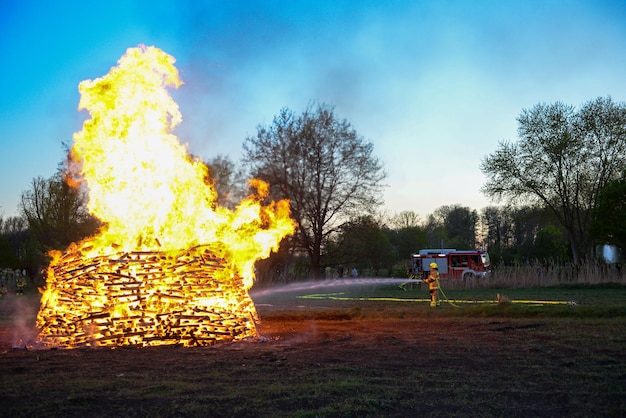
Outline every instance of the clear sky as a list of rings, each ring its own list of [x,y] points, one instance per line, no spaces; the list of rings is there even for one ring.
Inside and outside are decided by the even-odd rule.
[[[245,136],[255,135],[258,124],[268,125],[283,106],[300,114],[311,101],[334,105],[336,116],[347,119],[364,139],[374,144],[374,154],[382,161],[388,174],[384,208],[390,214],[412,209],[423,218],[442,205],[458,204],[479,210],[493,203],[478,191],[486,180],[479,168],[481,159],[497,149],[499,141],[516,139],[517,117],[522,109],[557,101],[576,106],[600,96],[611,96],[616,102],[626,101],[626,0],[432,0],[428,1],[364,0],[261,1],[247,0],[53,1],[0,0],[0,186],[0,217],[15,216],[22,191],[28,190],[34,177],[50,178],[64,157],[62,143],[71,143],[73,133],[80,130],[87,114],[77,110],[79,82],[104,76],[130,46],[153,45],[175,57],[184,85],[173,93],[184,119],[176,133],[193,154],[207,160],[221,153],[239,161]]]

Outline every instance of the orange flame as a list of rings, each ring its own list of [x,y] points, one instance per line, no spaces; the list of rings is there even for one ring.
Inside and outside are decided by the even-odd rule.
[[[72,160],[81,166],[81,175],[89,189],[88,211],[106,224],[98,234],[77,244],[66,252],[80,252],[84,258],[95,257],[121,252],[155,250],[166,253],[175,252],[208,243],[220,243],[224,259],[231,264],[232,274],[242,278],[246,292],[252,286],[254,278],[254,264],[256,260],[268,257],[271,251],[276,251],[282,239],[294,231],[295,223],[290,217],[289,203],[286,199],[263,206],[268,194],[268,185],[260,180],[251,180],[250,184],[255,191],[233,211],[216,205],[216,191],[206,182],[207,168],[200,160],[192,159],[172,131],[182,120],[178,107],[165,88],[182,86],[173,57],[154,47],[130,48],[105,77],[81,82],[79,88],[81,95],[79,109],[87,109],[91,116],[73,139]],[[48,272],[48,278],[42,304],[55,300],[54,267],[63,260],[60,253],[55,253]],[[41,311],[37,321],[41,326],[45,321],[45,315]]]
[[[269,256],[270,250],[276,250],[282,238],[293,232],[294,224],[289,216],[288,201],[282,201],[263,207],[259,202],[268,195],[268,188],[259,180],[252,180],[258,194],[243,201],[234,212],[215,205],[216,191],[206,183],[207,169],[201,161],[190,159],[186,149],[171,132],[182,119],[178,107],[166,90],[166,86],[179,87],[182,83],[174,65],[175,59],[156,47],[130,48],[106,77],[80,82],[79,89],[81,97],[78,109],[87,109],[93,117],[85,123],[82,131],[74,135],[73,160],[82,162],[82,173],[90,188],[88,211],[107,224],[107,228],[89,244],[98,253],[114,244],[122,250],[152,249],[175,250],[209,242],[223,242],[232,252],[231,258],[248,285],[252,286],[254,261]]]

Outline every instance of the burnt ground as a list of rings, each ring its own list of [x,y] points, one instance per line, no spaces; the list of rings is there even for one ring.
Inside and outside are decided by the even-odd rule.
[[[515,417],[590,416],[624,416],[626,379],[625,322],[621,319],[459,317],[452,315],[432,315],[423,306],[406,315],[369,317],[353,307],[301,311],[260,306],[262,339],[197,348],[172,347],[57,350],[24,349],[15,344],[17,333],[29,338],[26,331],[6,322],[0,325],[0,416],[250,416],[511,416]],[[383,313],[385,305],[376,309]]]

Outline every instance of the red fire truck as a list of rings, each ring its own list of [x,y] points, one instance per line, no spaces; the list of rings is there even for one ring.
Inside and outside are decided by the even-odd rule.
[[[424,279],[428,276],[430,269],[429,265],[433,262],[437,263],[441,279],[461,279],[465,281],[488,276],[491,272],[490,267],[490,261],[488,253],[483,250],[430,249],[423,249],[416,254],[412,254],[411,275],[417,279]]]

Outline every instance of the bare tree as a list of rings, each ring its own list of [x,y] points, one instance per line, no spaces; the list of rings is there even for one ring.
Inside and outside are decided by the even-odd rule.
[[[346,120],[340,120],[335,116],[333,108],[322,104],[315,109],[310,106],[299,117],[287,108],[283,108],[270,126],[259,126],[256,137],[247,137],[244,146],[244,164],[248,166],[252,175],[268,181],[277,197],[290,199],[293,219],[298,221],[297,246],[309,255],[313,277],[321,277],[322,251],[324,244],[348,220],[364,214],[373,214],[376,207],[382,204],[380,197],[385,176],[381,163],[372,155],[373,145],[363,140]]]
[[[56,175],[49,179],[37,178],[33,179],[31,189],[23,192],[21,197],[20,210],[22,215],[27,221],[34,238],[39,244],[42,252],[46,252],[51,249],[64,249],[71,243],[79,240],[95,232],[99,224],[86,210],[87,197],[83,190],[69,185],[66,178],[60,170]]]
[[[393,216],[390,220],[391,225],[396,229],[401,229],[405,228],[418,227],[420,220],[418,214],[413,211],[403,211]]]
[[[233,209],[245,196],[247,183],[246,185],[243,173],[236,167],[234,162],[228,156],[219,155],[204,163],[209,167],[209,180],[217,193],[217,203],[221,206]]]
[[[538,204],[548,208],[567,232],[574,262],[580,263],[589,252],[591,245],[589,230],[592,219],[592,211],[596,204],[599,192],[609,181],[617,177],[626,164],[626,106],[622,103],[615,103],[609,98],[599,98],[584,104],[578,112],[571,106],[558,102],[550,105],[540,104],[529,110],[523,110],[518,119],[518,142],[502,141],[498,149],[482,161],[481,169],[488,179],[482,190],[487,195],[497,200],[504,200],[510,203]]]

